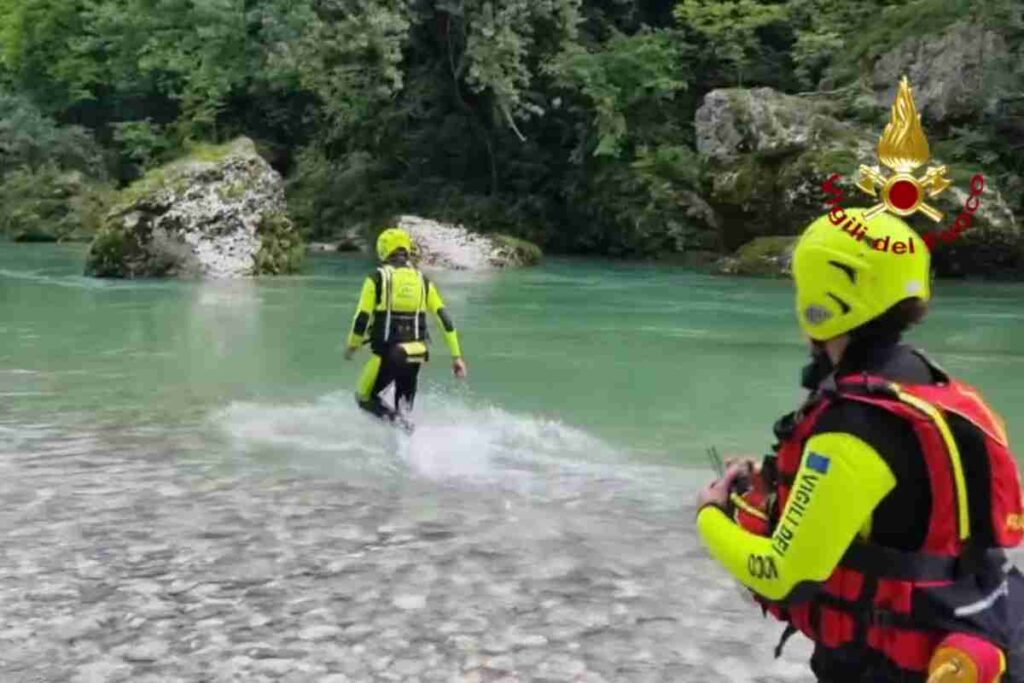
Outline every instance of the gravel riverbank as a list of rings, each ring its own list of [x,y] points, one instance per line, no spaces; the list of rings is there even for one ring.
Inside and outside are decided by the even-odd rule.
[[[325,681],[808,681],[803,663],[807,644],[794,642],[782,660],[773,663],[770,654],[780,627],[762,620],[697,547],[691,524],[692,510],[655,511],[599,482],[547,500],[530,494],[446,485],[402,475],[377,484],[279,472],[237,474],[229,467],[177,461],[169,452],[128,450],[113,437],[59,436],[43,428],[0,441],[0,477],[2,548],[0,552],[0,681]]]

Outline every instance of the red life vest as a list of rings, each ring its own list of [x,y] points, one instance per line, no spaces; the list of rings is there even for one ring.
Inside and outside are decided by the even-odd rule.
[[[970,554],[1019,545],[1024,537],[1024,505],[1016,463],[1008,446],[1004,425],[970,386],[954,381],[933,385],[900,385],[880,377],[863,374],[843,377],[810,405],[789,436],[777,447],[776,501],[770,518],[776,519],[785,506],[807,442],[824,412],[837,401],[851,400],[881,408],[906,420],[913,428],[926,460],[932,505],[926,538],[918,552],[906,553],[865,542],[856,542],[812,600],[791,605],[762,602],[774,615],[805,634],[820,647],[863,646],[905,671],[924,672],[939,641],[955,627],[949,623],[930,622],[920,608],[922,591],[952,585],[963,571],[963,561]]]

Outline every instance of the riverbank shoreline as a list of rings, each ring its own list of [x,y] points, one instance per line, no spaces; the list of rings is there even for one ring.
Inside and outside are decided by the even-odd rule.
[[[605,263],[609,268],[646,266],[678,268],[685,271],[739,280],[771,280],[788,279],[778,275],[750,274],[724,271],[715,264],[731,255],[727,253],[709,252],[697,252],[691,255],[683,254],[672,255],[661,258],[620,258],[607,255],[597,255],[580,253],[545,252],[545,259],[569,262]],[[314,242],[308,245],[307,254],[316,259],[325,258],[364,259],[371,268],[375,262],[370,252],[330,249],[331,242]],[[1024,281],[1024,271],[1019,275],[1001,272],[993,275],[968,275],[956,277],[936,277],[936,281],[955,283],[960,282],[1006,284],[1012,284]],[[89,242],[69,240],[60,242],[45,243],[31,242],[8,242],[12,247],[37,248],[57,247],[81,249],[83,264]],[[307,262],[297,274],[301,276],[310,272],[310,266]]]

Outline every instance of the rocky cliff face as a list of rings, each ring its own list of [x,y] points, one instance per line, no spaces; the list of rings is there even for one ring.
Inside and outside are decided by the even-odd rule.
[[[292,272],[302,259],[303,249],[300,237],[285,213],[283,179],[258,155],[252,140],[241,138],[225,146],[200,150],[187,157],[155,170],[136,183],[122,191],[90,249],[86,272],[97,277],[148,277],[159,276],[221,278]]]
[[[876,61],[870,79],[877,105],[887,110],[891,104],[900,78],[906,74],[914,86],[915,101],[924,121],[937,124],[968,119],[994,111],[1003,100],[1013,95],[1008,89],[1000,87],[1000,81],[1014,64],[1014,59],[1004,37],[989,27],[961,20],[937,35],[926,34],[908,39],[884,54]]]
[[[845,104],[826,95],[803,97],[786,95],[768,88],[713,90],[705,98],[696,115],[697,146],[707,164],[711,182],[710,202],[723,218],[723,242],[732,250],[760,236],[798,234],[810,221],[827,210],[822,185],[834,172],[844,176],[837,184],[844,192],[844,206],[866,206],[875,202],[853,186],[859,164],[876,165],[876,146],[882,128],[842,120]],[[1024,265],[1024,239],[1017,221],[997,187],[988,178],[980,209],[975,215],[972,225],[954,245],[941,244],[936,250],[935,263],[942,275],[1006,272]],[[911,217],[911,225],[921,233],[949,228],[963,209],[972,174],[984,169],[952,169],[955,186],[931,203],[947,214],[940,225],[922,217]]]

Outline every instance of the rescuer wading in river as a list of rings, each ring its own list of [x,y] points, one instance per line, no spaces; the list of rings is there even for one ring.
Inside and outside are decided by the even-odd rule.
[[[358,381],[355,398],[361,408],[377,417],[411,428],[407,415],[411,411],[415,397],[420,366],[429,359],[426,311],[435,314],[442,325],[444,337],[453,359],[453,373],[460,379],[466,377],[467,369],[463,359],[457,332],[436,285],[424,276],[411,262],[413,243],[408,233],[398,228],[390,228],[381,233],[376,246],[381,265],[364,283],[345,353],[346,359],[351,359],[359,348],[368,341],[373,352]],[[393,383],[395,387],[393,407],[386,405],[379,395]]]
[[[732,464],[724,477],[700,493],[697,522],[700,536],[714,557],[752,592],[767,612],[788,623],[783,640],[798,629],[816,644],[810,666],[821,682],[993,681],[1024,682],[1024,577],[1009,563],[1002,549],[1020,544],[1024,530],[1019,476],[1003,423],[974,389],[952,378],[919,351],[900,343],[902,332],[923,318],[930,295],[930,251],[899,255],[873,248],[870,240],[854,240],[823,215],[808,227],[795,248],[793,266],[799,324],[811,340],[813,361],[804,372],[804,385],[810,392],[804,406],[775,423],[775,451],[758,467],[751,461]],[[952,645],[968,651],[979,671],[975,678],[927,677],[944,655],[965,654]],[[902,220],[885,212],[869,221],[874,239],[921,240]],[[945,662],[945,672],[967,665]],[[846,211],[862,219],[863,208]]]

